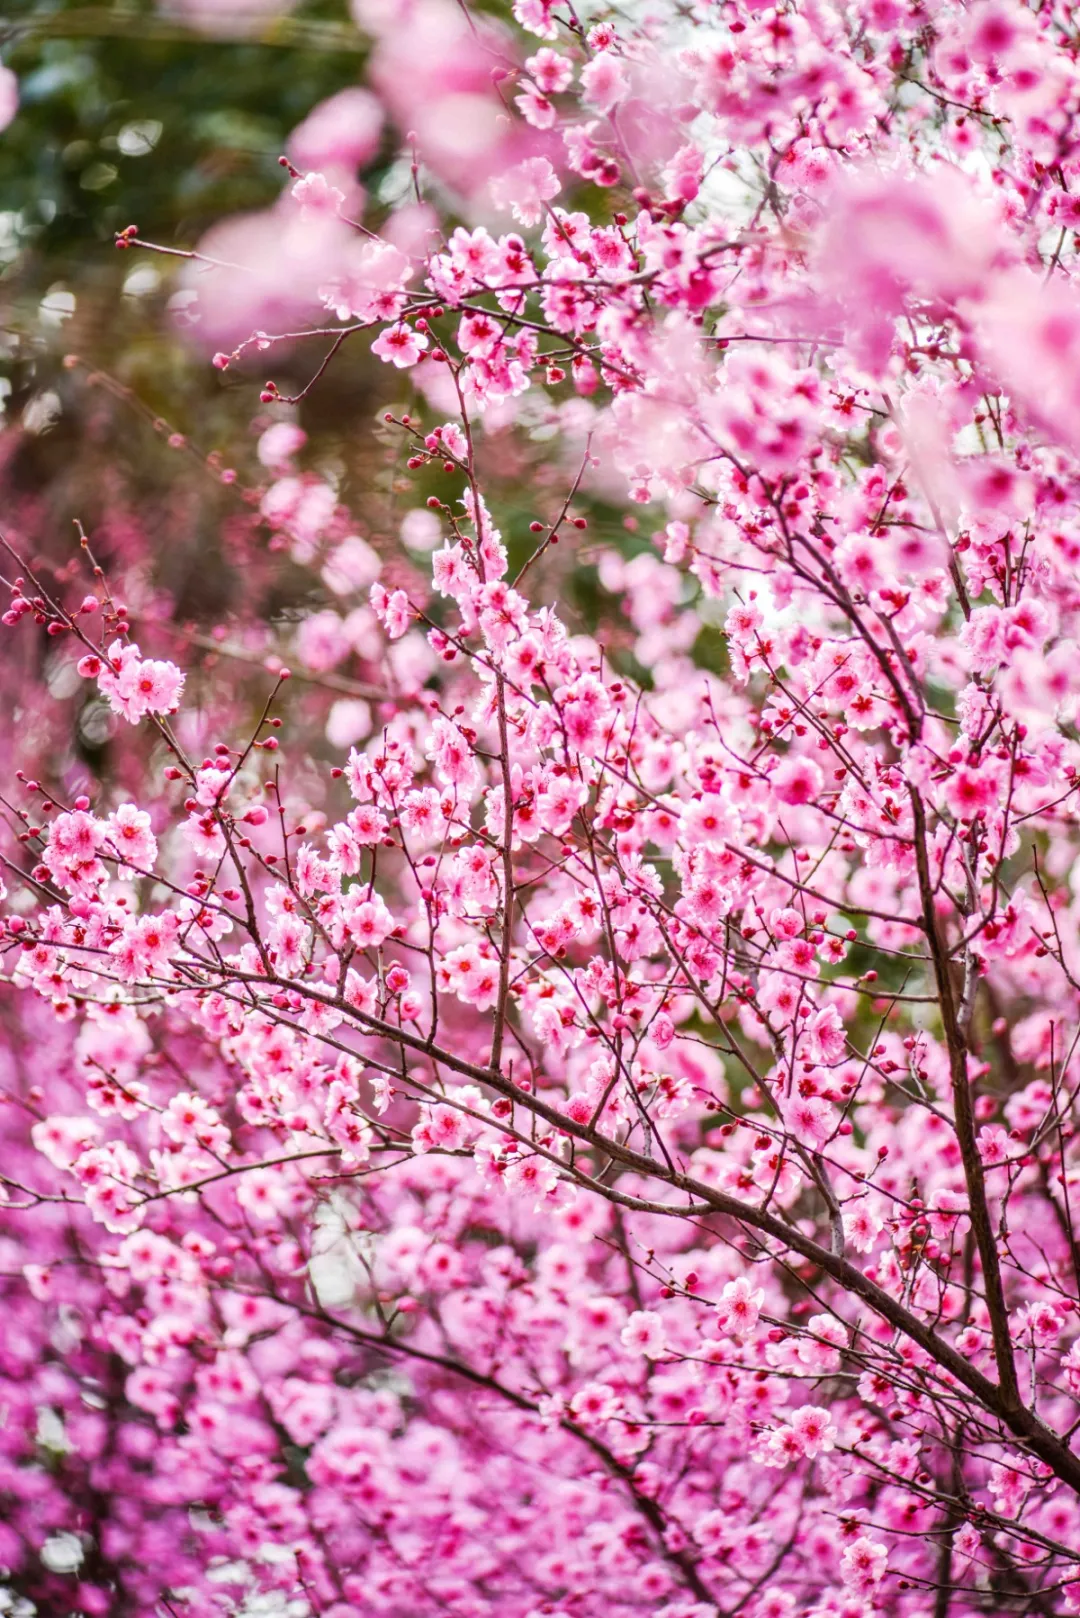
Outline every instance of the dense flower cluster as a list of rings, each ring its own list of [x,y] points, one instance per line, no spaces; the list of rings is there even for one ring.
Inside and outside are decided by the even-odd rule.
[[[83,546],[92,592],[12,558],[7,626],[49,634],[112,715],[145,735],[142,779],[124,785],[18,775],[3,918],[8,1056],[0,1384],[0,1560],[16,1610],[472,1618],[865,1618],[1080,1612],[1080,1247],[1078,1241],[1080,630],[1079,70],[1068,7],[1003,1],[657,7],[643,17],[516,0],[511,27],[438,0],[364,4],[372,84],[318,108],[295,135],[279,208],[218,226],[193,255],[185,321],[225,370],[303,343],[366,343],[408,399],[385,413],[413,499],[395,557],[345,509],[272,381],[258,506],[275,546],[321,585],[280,656],[257,723],[245,731],[227,692],[194,703]],[[409,189],[369,215],[360,178],[386,120],[404,134]],[[534,468],[535,517],[512,532],[492,493],[500,455]],[[287,719],[296,674],[338,693],[315,743]],[[566,553],[597,576],[593,622],[557,598]]]

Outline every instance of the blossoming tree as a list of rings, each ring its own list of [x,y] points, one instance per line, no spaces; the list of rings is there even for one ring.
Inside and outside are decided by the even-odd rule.
[[[1074,14],[1053,2],[660,5],[640,15],[524,0],[503,20],[434,0],[361,3],[370,83],[322,105],[294,135],[278,207],[224,223],[182,253],[185,329],[269,413],[251,474],[215,469],[259,508],[270,553],[311,581],[298,623],[236,618],[211,645],[239,647],[243,680],[177,662],[84,537],[60,566],[6,541],[10,647],[36,635],[129,738],[123,781],[92,778],[39,732],[6,800],[4,1333],[0,1339],[0,1547],[9,1609],[31,1612],[662,1618],[934,1618],[1080,1611],[1080,1391],[1078,835],[1080,288],[1075,283],[1080,97]],[[366,345],[388,378],[378,510],[395,510],[396,543],[340,500],[331,468],[307,464],[298,414],[345,346]],[[400,142],[399,184],[367,197],[359,177],[383,140]],[[310,380],[288,397],[273,369],[301,355]]]

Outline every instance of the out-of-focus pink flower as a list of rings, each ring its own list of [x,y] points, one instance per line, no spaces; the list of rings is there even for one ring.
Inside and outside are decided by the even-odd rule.
[[[303,210],[286,195],[275,208],[230,219],[211,228],[198,244],[198,258],[188,265],[181,284],[196,297],[185,309],[185,322],[198,342],[211,350],[230,350],[259,330],[275,335],[289,331],[319,306],[319,289],[333,277],[354,237],[349,227],[331,212]]]
[[[327,740],[336,748],[343,750],[361,741],[370,734],[372,721],[370,706],[362,699],[343,698],[333,704],[327,719],[326,732]]]
[[[297,652],[304,664],[315,672],[322,673],[334,668],[350,653],[350,643],[339,616],[330,608],[304,619],[297,637]]]
[[[795,756],[789,756],[782,760],[769,778],[778,799],[785,804],[798,805],[813,802],[822,790],[824,780],[821,769],[813,760]]]
[[[1052,439],[1080,449],[1080,295],[1073,285],[1046,280],[1028,270],[1017,269],[996,279],[988,297],[972,312],[976,339],[984,362],[1030,419]]]
[[[258,442],[257,453],[262,465],[273,471],[287,471],[293,458],[307,442],[307,434],[298,425],[288,422],[277,422],[263,432]]]
[[[533,158],[503,172],[492,181],[491,196],[497,207],[511,209],[516,220],[527,228],[536,225],[542,219],[545,203],[559,194],[560,183],[551,162],[544,158]]]
[[[8,68],[0,66],[0,131],[6,128],[13,120],[17,112],[19,104],[18,82],[14,73]]]
[[[320,300],[341,320],[353,318],[363,321],[394,319],[404,304],[403,289],[414,273],[404,253],[387,242],[354,241],[349,246],[336,271],[319,290]]]
[[[322,570],[322,580],[336,595],[347,595],[355,591],[362,591],[378,577],[382,565],[378,554],[359,535],[350,535],[343,539],[331,554]]]
[[[377,152],[383,123],[383,111],[378,99],[368,90],[351,86],[318,105],[288,138],[287,151],[292,162],[302,170],[346,170],[353,172],[367,165]]]
[[[507,41],[490,18],[469,19],[449,0],[354,0],[353,10],[361,27],[375,34],[378,42],[371,61],[370,79],[401,132],[409,134],[420,162],[466,197],[478,196],[492,177],[541,148],[542,132],[511,124],[492,85],[492,66],[505,51]]]
[[[890,353],[894,321],[910,298],[954,303],[961,298],[979,298],[985,293],[989,274],[1006,243],[990,209],[978,198],[969,180],[958,170],[942,164],[930,175],[863,173],[836,183],[828,209],[828,221],[818,243],[818,275],[829,302],[840,311],[859,362],[879,373]]]
[[[630,86],[624,65],[618,58],[609,52],[600,52],[581,70],[581,80],[585,101],[601,111],[609,111],[625,97]]]

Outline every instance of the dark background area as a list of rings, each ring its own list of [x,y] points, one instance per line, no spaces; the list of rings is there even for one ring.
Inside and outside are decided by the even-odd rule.
[[[117,251],[115,233],[134,222],[143,238],[168,247],[190,249],[216,219],[273,202],[284,181],[278,161],[289,133],[318,102],[362,78],[366,45],[340,3],[314,4],[255,28],[223,18],[212,38],[144,4],[83,5],[43,0],[0,15],[0,54],[19,79],[20,110],[0,139],[0,383],[5,389],[3,476],[8,520],[38,531],[52,519],[68,534],[74,513],[88,525],[113,522],[120,506],[157,511],[155,521],[199,534],[198,556],[218,548],[214,534],[238,502],[205,473],[177,479],[177,458],[153,427],[155,415],[189,437],[200,456],[217,451],[231,463],[251,453],[258,384],[253,376],[221,377],[183,338],[170,314],[177,262],[137,250]],[[358,352],[333,368],[308,416],[330,422],[354,419],[365,392],[366,355]],[[287,389],[297,356],[273,367]]]

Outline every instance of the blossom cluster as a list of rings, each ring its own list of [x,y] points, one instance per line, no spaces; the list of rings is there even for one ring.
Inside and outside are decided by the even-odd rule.
[[[393,458],[401,553],[349,509],[272,381],[252,494],[274,550],[313,581],[299,624],[234,624],[267,679],[255,717],[159,656],[85,545],[91,595],[19,559],[4,620],[13,638],[40,631],[144,745],[128,781],[18,772],[0,937],[11,1015],[0,1284],[16,1325],[0,1351],[0,1554],[12,1596],[48,1611],[480,1618],[868,1618],[1080,1611],[1080,1256],[1076,1236],[1080,625],[1080,310],[1073,191],[1080,176],[1080,81],[1067,8],[1006,1],[660,8],[643,18],[516,0],[512,25],[420,0],[356,10],[372,40],[371,85],[317,109],[294,136],[278,209],[218,226],[193,254],[189,327],[226,371],[331,340],[311,387],[346,342],[367,344],[393,392],[380,426]],[[404,134],[411,188],[383,218],[362,187],[385,120]],[[300,682],[335,695],[329,716],[293,698]],[[508,497],[502,463],[527,490],[527,515]]]

